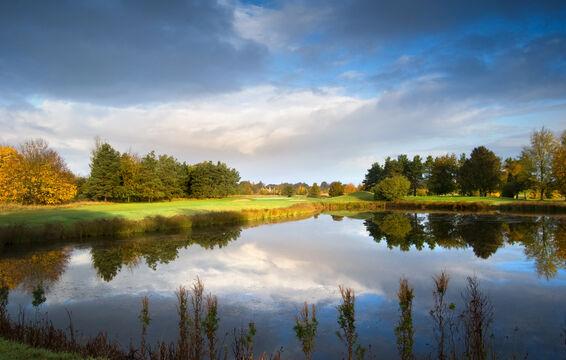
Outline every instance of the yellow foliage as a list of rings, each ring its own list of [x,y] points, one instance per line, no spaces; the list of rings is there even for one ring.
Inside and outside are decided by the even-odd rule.
[[[12,147],[0,146],[0,201],[25,203],[48,204],[57,204],[71,200],[76,196],[77,188],[73,181],[73,176],[56,153],[46,148],[40,149],[42,157],[25,157]]]
[[[37,284],[42,283],[46,285],[56,282],[65,269],[69,259],[69,255],[66,251],[60,250],[34,253],[23,258],[8,258],[0,260],[0,278],[2,278],[10,290],[14,289],[20,285],[29,290],[34,288]]]
[[[357,187],[351,183],[344,185],[344,194],[346,194],[346,195],[357,191]]]

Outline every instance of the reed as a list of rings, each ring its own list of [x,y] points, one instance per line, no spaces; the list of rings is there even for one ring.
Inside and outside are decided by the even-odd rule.
[[[355,347],[359,338],[355,323],[355,294],[352,288],[346,288],[342,285],[338,285],[342,300],[342,303],[337,306],[338,314],[338,324],[341,330],[336,332],[339,339],[345,346],[348,360],[352,360],[353,358]],[[358,352],[362,352],[362,350],[358,350]]]
[[[306,360],[311,360],[314,352],[314,340],[317,334],[318,321],[316,317],[316,308],[314,304],[311,307],[310,315],[308,304],[305,302],[298,315],[295,316],[295,326],[292,328],[295,332],[297,340],[301,343],[301,348],[304,354]]]
[[[146,342],[145,338],[148,326],[150,325],[151,319],[149,315],[149,300],[147,296],[142,298],[142,307],[138,318],[142,326],[141,338],[139,351],[140,353],[140,359],[146,359]]]
[[[232,352],[235,360],[254,360],[253,349],[253,339],[257,331],[254,322],[250,322],[247,329],[242,328],[240,329],[233,328],[233,335]]]
[[[488,358],[488,337],[490,337],[490,329],[494,316],[494,312],[493,307],[487,296],[481,291],[478,279],[475,277],[467,277],[467,286],[465,292],[461,295],[464,302],[464,310],[460,316],[464,333],[464,354],[467,359],[480,360],[484,360]]]
[[[218,359],[219,353],[217,346],[218,342],[217,332],[219,328],[218,305],[218,301],[216,297],[210,294],[206,298],[206,315],[202,322],[202,327],[208,342],[208,355],[210,360],[214,360]]]
[[[434,307],[430,312],[431,317],[433,321],[433,330],[435,335],[437,351],[437,357],[439,360],[443,360],[447,358],[446,349],[446,342],[448,341],[451,351],[451,358],[455,358],[454,331],[455,326],[452,314],[455,307],[454,303],[447,304],[445,298],[450,278],[443,269],[440,274],[433,277],[435,287],[433,291]],[[446,339],[448,334],[450,338]]]
[[[414,332],[412,316],[412,304],[414,297],[414,288],[410,286],[406,278],[402,278],[400,281],[400,287],[397,294],[399,301],[400,318],[397,326],[395,329],[395,333],[397,337],[397,342],[399,357],[404,360],[412,359],[414,358],[413,354]]]

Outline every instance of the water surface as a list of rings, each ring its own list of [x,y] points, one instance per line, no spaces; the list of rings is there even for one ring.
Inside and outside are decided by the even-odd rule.
[[[142,296],[149,296],[152,322],[148,334],[149,342],[160,340],[172,341],[177,339],[175,291],[180,285],[189,286],[197,276],[205,283],[205,290],[218,296],[221,322],[220,337],[229,345],[232,337],[224,337],[225,333],[254,321],[258,330],[255,340],[255,350],[273,352],[283,346],[285,358],[298,358],[301,354],[292,330],[295,314],[304,301],[318,305],[320,321],[315,359],[342,358],[342,347],[337,339],[336,306],[340,300],[338,284],[355,289],[357,321],[362,345],[371,344],[374,352],[384,358],[396,358],[396,348],[393,330],[398,317],[396,294],[400,277],[405,276],[415,288],[415,351],[423,356],[434,352],[431,322],[429,312],[432,307],[432,276],[445,269],[451,276],[447,300],[456,303],[456,312],[462,309],[461,292],[465,289],[466,276],[476,276],[495,307],[494,347],[501,355],[515,354],[532,358],[557,358],[566,353],[561,335],[566,319],[566,222],[563,217],[542,217],[440,213],[378,213],[360,214],[350,217],[323,215],[305,220],[242,229],[237,227],[195,232],[189,235],[161,235],[121,241],[99,241],[34,248],[14,248],[0,255],[0,272],[11,287],[9,311],[15,317],[20,307],[32,314],[31,290],[41,282],[45,288],[47,300],[40,308],[59,327],[68,327],[66,308],[72,312],[75,328],[87,337],[103,329],[127,347],[131,338],[136,343],[139,338],[140,326],[137,318]]]

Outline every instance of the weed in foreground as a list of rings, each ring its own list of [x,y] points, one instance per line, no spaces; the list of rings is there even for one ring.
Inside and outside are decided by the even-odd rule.
[[[253,338],[257,331],[254,322],[249,322],[247,330],[243,329],[233,329],[233,335],[234,337],[232,347],[232,352],[235,360],[253,360]]]
[[[298,315],[295,316],[295,321],[296,325],[292,328],[295,332],[297,340],[301,343],[301,348],[304,354],[306,360],[311,360],[314,352],[314,340],[317,334],[318,321],[316,317],[316,308],[314,304],[311,307],[310,315],[308,304],[305,302]]]
[[[456,358],[455,349],[454,334],[456,326],[453,316],[453,312],[455,308],[454,303],[447,304],[445,298],[450,278],[443,269],[440,274],[433,277],[435,287],[433,291],[434,309],[429,310],[433,321],[433,330],[435,335],[437,350],[437,357],[439,360],[443,360],[447,358]],[[449,349],[448,354],[447,353],[447,348]]]
[[[354,355],[359,359],[363,359],[366,350],[359,344],[355,347],[358,341],[359,336],[358,335],[355,324],[355,294],[352,288],[345,288],[341,284],[339,287],[342,299],[342,303],[337,306],[338,313],[338,324],[341,330],[336,332],[339,339],[346,347],[348,360],[352,360]]]
[[[395,329],[395,333],[397,337],[397,343],[399,355],[401,359],[405,360],[414,358],[412,351],[414,340],[414,332],[412,314],[412,304],[414,297],[414,288],[410,286],[406,278],[402,278],[400,281],[400,288],[397,294],[399,301],[400,317],[398,325]]]
[[[142,329],[140,345],[140,358],[145,360],[146,356],[146,345],[145,336],[147,331],[147,327],[150,325],[151,319],[149,316],[149,301],[147,297],[142,297],[142,307],[138,318],[142,326]]]
[[[487,296],[480,290],[478,278],[474,277],[467,277],[467,286],[465,292],[461,295],[464,302],[464,310],[460,316],[464,333],[464,349],[466,358],[476,360],[484,360],[488,358],[488,340],[490,328],[493,321],[494,315],[493,307]]]

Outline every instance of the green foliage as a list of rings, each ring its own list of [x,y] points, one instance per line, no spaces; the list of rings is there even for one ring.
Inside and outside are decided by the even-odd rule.
[[[211,161],[205,162],[189,167],[188,182],[188,190],[189,196],[196,198],[222,198],[236,193],[238,183],[240,179],[239,173],[234,169],[229,168],[223,163],[219,162],[215,165]]]
[[[524,148],[521,156],[525,162],[527,170],[530,172],[533,177],[535,187],[540,194],[540,200],[544,200],[544,195],[550,191],[552,183],[552,171],[551,167],[552,163],[552,157],[554,153],[558,148],[558,142],[551,131],[547,129],[543,126],[540,131],[534,131],[531,137],[531,142],[530,146]]]
[[[458,168],[458,162],[454,154],[450,155],[447,155],[436,157],[432,163],[427,157],[427,162],[430,167],[430,172],[427,183],[429,190],[434,194],[438,194],[438,195],[451,193],[456,190],[456,176]]]
[[[412,304],[414,297],[414,288],[409,285],[407,278],[402,278],[400,281],[400,288],[398,293],[400,317],[398,325],[395,329],[395,333],[397,337],[397,343],[399,355],[401,359],[406,360],[413,358],[412,350],[414,341],[414,332],[412,314]]]
[[[312,310],[309,317],[309,309],[306,301],[299,314],[295,316],[295,321],[296,325],[292,328],[295,332],[297,340],[301,343],[301,348],[305,355],[306,360],[310,360],[314,351],[314,340],[317,334],[318,321],[316,317],[316,309],[315,305],[312,305]]]
[[[358,341],[359,336],[358,335],[355,324],[355,292],[350,288],[344,288],[341,284],[339,287],[342,299],[342,303],[337,307],[338,313],[338,324],[341,330],[336,332],[339,339],[346,347],[348,360],[353,360],[354,348]]]
[[[405,175],[410,182],[410,189],[414,196],[416,196],[418,188],[422,186],[423,179],[423,175],[425,170],[425,165],[424,165],[420,156],[414,156],[412,161],[408,162],[406,169]]]
[[[465,160],[460,168],[459,167],[457,178],[463,194],[470,194],[475,191],[479,191],[480,195],[487,196],[488,193],[494,191],[499,187],[501,180],[501,161],[493,152],[482,146],[473,149],[470,158]]]
[[[315,182],[310,188],[308,194],[309,197],[316,197],[320,196],[321,192],[321,190],[317,183]]]
[[[33,298],[32,305],[36,308],[38,307],[46,301],[45,292],[45,291],[42,284],[38,284],[33,290],[32,293]]]
[[[381,181],[386,177],[385,171],[378,162],[372,164],[371,168],[368,170],[362,183],[365,191],[369,191]]]
[[[295,191],[295,190],[292,185],[288,184],[283,187],[282,195],[289,197],[291,197],[294,195]]]
[[[330,185],[328,192],[330,197],[335,197],[339,196],[344,195],[344,188],[341,182],[332,182]]]
[[[409,191],[411,184],[407,178],[401,175],[394,175],[396,176],[389,177],[383,180],[379,183],[372,189],[374,193],[374,200],[384,200],[391,201],[399,199],[407,195]]]
[[[90,165],[91,171],[90,176],[87,182],[87,190],[88,194],[91,199],[99,200],[103,199],[104,201],[111,199],[118,198],[120,193],[120,172],[121,160],[119,152],[114,149],[107,143],[97,144],[92,156]]]

